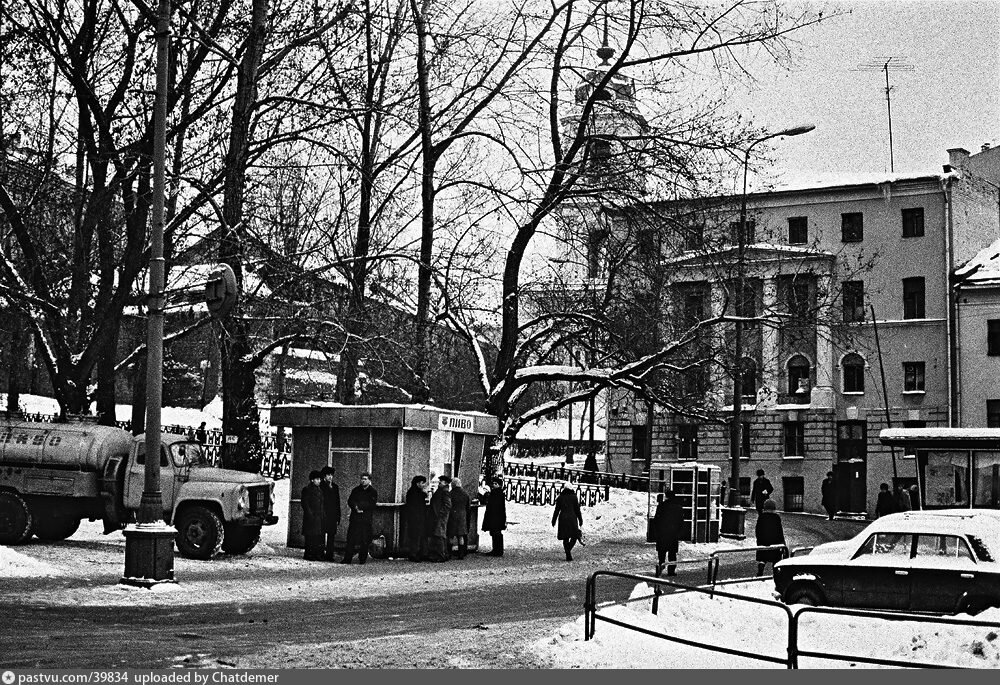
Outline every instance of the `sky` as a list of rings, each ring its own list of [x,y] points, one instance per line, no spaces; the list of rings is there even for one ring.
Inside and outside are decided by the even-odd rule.
[[[825,16],[842,13],[798,34],[792,68],[786,71],[776,68],[755,71],[757,82],[751,91],[742,91],[739,104],[761,127],[773,131],[805,123],[815,124],[816,130],[798,137],[779,139],[771,149],[779,181],[794,182],[819,174],[890,171],[890,163],[884,73],[860,71],[858,65],[888,56],[913,67],[911,71],[890,71],[894,168],[896,172],[939,172],[948,159],[946,149],[960,147],[978,153],[984,143],[1000,144],[1000,0],[871,0],[860,2],[811,3],[812,7],[823,7]]]

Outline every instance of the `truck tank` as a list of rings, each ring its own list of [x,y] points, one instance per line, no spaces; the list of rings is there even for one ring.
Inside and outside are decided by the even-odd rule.
[[[18,465],[102,472],[109,457],[117,455],[127,456],[134,438],[126,431],[112,427],[89,424],[55,424],[0,420],[0,465]]]

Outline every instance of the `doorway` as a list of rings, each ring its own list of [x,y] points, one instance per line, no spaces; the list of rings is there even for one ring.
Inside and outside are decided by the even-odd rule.
[[[867,426],[865,421],[838,421],[838,459],[836,467],[836,480],[838,488],[838,510],[842,512],[855,513],[863,513],[867,511]]]

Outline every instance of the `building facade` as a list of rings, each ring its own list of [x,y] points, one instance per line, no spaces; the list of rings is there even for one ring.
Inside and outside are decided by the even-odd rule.
[[[963,420],[985,426],[987,407],[992,405],[1000,422],[1000,402],[989,406],[990,374],[977,372],[981,360],[993,361],[968,339],[979,326],[996,326],[996,355],[1000,355],[1000,301],[987,294],[990,305],[973,308],[971,282],[963,289],[968,303],[955,298],[954,279],[1000,235],[996,187],[966,169],[952,168],[939,174],[895,175],[874,180],[863,179],[749,195],[743,260],[737,260],[735,240],[710,241],[738,224],[740,198],[713,198],[711,220],[698,227],[702,239],[662,242],[675,247],[661,257],[665,265],[661,317],[667,331],[673,323],[734,313],[746,317],[740,350],[742,391],[740,492],[748,497],[753,473],[762,468],[777,490],[772,496],[785,511],[821,511],[820,484],[829,470],[835,472],[840,512],[871,512],[882,481],[907,486],[917,481],[915,457],[879,444],[879,430],[891,426],[949,426]],[[667,412],[619,393],[609,403],[608,456],[614,470],[643,473],[652,457],[719,462],[729,474],[733,382],[727,372],[712,366],[704,368],[702,390],[710,396],[716,414],[698,420]],[[731,348],[733,323],[713,327],[712,349]],[[736,296],[734,273],[719,268],[741,261],[741,297]],[[988,345],[987,335],[977,335],[979,347]]]

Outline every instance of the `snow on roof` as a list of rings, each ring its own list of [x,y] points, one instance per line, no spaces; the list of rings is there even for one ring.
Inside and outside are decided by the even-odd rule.
[[[891,428],[883,429],[879,435],[879,440],[884,444],[922,443],[944,448],[951,447],[958,449],[965,449],[971,446],[982,449],[990,446],[990,444],[1000,445],[1000,428],[974,427],[957,428],[943,427],[926,427],[922,428]]]
[[[766,187],[752,189],[750,194],[759,193],[790,192],[856,186],[881,185],[909,181],[926,180],[942,181],[961,177],[960,173],[952,171],[939,173],[915,172],[888,173],[884,172],[854,172],[820,173],[797,177],[793,179],[778,181]]]
[[[982,249],[968,261],[955,271],[956,276],[963,279],[967,282],[983,285],[992,282],[1000,282],[1000,238],[988,246]]]

